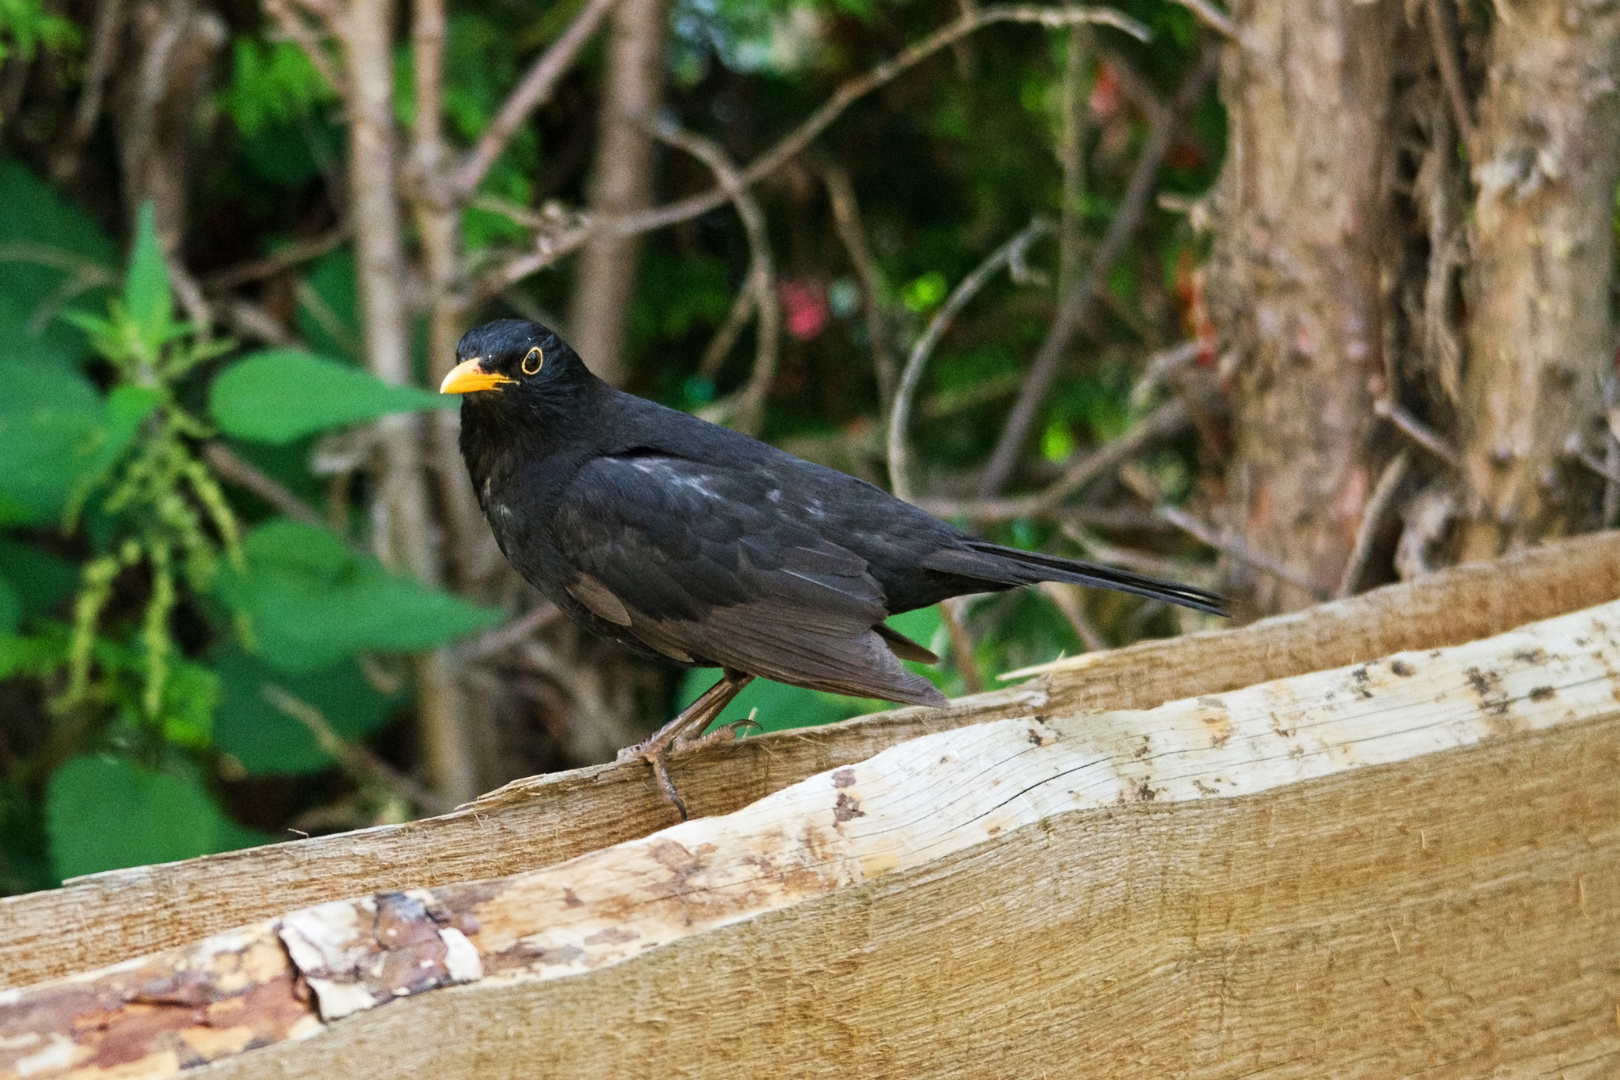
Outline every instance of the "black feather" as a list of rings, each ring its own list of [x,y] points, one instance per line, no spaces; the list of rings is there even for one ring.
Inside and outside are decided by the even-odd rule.
[[[897,657],[935,662],[934,654],[883,625],[887,617],[966,593],[998,590],[1050,580],[1110,588],[1222,615],[1221,599],[1206,591],[1115,569],[1000,546],[975,539],[859,479],[793,457],[752,438],[615,390],[593,376],[571,348],[546,327],[528,321],[502,320],[467,333],[457,355],[512,380],[501,387],[465,395],[460,442],[474,488],[502,550],[525,578],[584,627],[645,653],[696,666],[718,666],[795,685],[896,701],[935,704],[945,700],[929,682],[905,670]],[[538,373],[524,374],[522,361],[537,347],[545,357]]]

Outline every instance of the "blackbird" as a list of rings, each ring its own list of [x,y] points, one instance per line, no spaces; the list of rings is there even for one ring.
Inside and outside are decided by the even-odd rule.
[[[583,627],[648,657],[722,670],[717,684],[647,741],[619,755],[649,761],[663,795],[686,817],[663,760],[671,749],[734,736],[736,724],[699,736],[754,676],[818,690],[927,706],[947,701],[930,682],[901,666],[900,659],[937,663],[935,654],[885,625],[885,618],[957,596],[1053,581],[1108,588],[1223,615],[1220,598],[1202,590],[1103,566],[1003,546],[973,538],[863,480],[795,457],[754,438],[620,391],[594,376],[571,347],[545,325],[523,320],[498,320],[469,331],[457,345],[458,364],[443,381],[440,392],[462,395],[460,445],[476,494],[501,550],[521,575]]]

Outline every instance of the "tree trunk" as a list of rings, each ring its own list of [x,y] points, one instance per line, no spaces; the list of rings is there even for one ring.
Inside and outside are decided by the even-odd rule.
[[[1596,478],[1567,465],[1566,444],[1571,436],[1584,437],[1603,412],[1602,381],[1615,353],[1615,334],[1610,295],[1614,253],[1613,199],[1620,167],[1620,99],[1614,83],[1620,62],[1620,7],[1546,1],[1503,5],[1491,36],[1485,89],[1479,99],[1479,124],[1472,152],[1475,200],[1466,288],[1468,307],[1462,401],[1461,447],[1477,513],[1464,525],[1463,558],[1488,557],[1506,548],[1591,526],[1586,508],[1595,504]]]
[[[349,173],[364,347],[368,368],[381,379],[401,385],[413,382],[396,182],[391,30],[394,10],[391,0],[355,0],[350,6],[343,39],[351,88],[349,99]],[[431,586],[442,583],[421,450],[422,427],[418,417],[409,413],[380,420],[379,503],[383,525],[376,539],[386,558]],[[471,742],[465,730],[463,696],[452,658],[445,651],[421,655],[416,664],[419,716],[425,755],[435,790],[452,803],[470,799],[478,793]]]
[[[655,160],[655,142],[642,125],[661,109],[667,8],[666,0],[623,0],[613,9],[606,78],[590,195],[590,212],[611,217],[651,206]],[[634,289],[641,238],[602,236],[590,242],[581,258],[567,329],[573,345],[595,374],[616,385],[623,385],[628,373],[624,347],[628,313]]]
[[[1226,50],[1221,90],[1230,118],[1228,158],[1217,198],[1218,226],[1211,290],[1225,337],[1237,357],[1233,394],[1234,451],[1228,473],[1228,523],[1252,544],[1309,577],[1331,595],[1343,572],[1387,448],[1370,441],[1373,401],[1386,391],[1385,326],[1393,313],[1383,278],[1390,202],[1392,64],[1401,18],[1398,4],[1329,0],[1273,5],[1252,1],[1233,5],[1243,44]],[[1260,611],[1288,610],[1312,602],[1304,589],[1233,566],[1233,592],[1251,596]]]

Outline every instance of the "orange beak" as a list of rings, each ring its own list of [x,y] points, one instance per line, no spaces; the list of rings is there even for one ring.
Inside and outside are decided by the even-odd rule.
[[[492,373],[483,368],[481,358],[474,358],[461,362],[449,372],[441,385],[440,390],[441,394],[457,394],[496,389],[515,380],[498,373]]]

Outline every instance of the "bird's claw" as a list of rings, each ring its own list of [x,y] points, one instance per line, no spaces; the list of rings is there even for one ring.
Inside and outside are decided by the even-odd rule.
[[[682,753],[696,750],[718,743],[735,741],[738,732],[745,728],[761,730],[762,726],[755,718],[755,711],[751,711],[749,716],[723,725],[705,734],[691,737],[677,737],[671,750]]]

